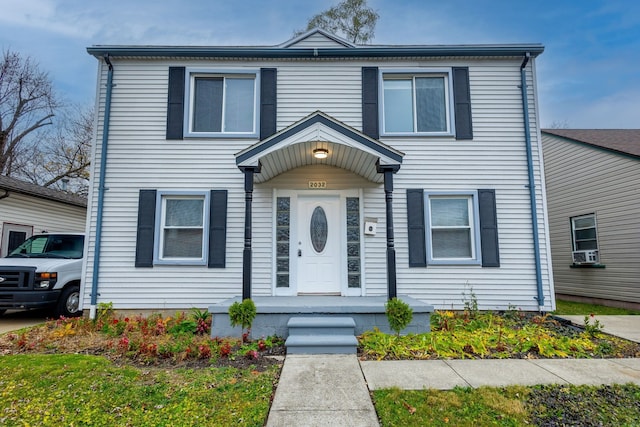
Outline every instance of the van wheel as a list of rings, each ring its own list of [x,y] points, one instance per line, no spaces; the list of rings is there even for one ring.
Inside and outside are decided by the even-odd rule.
[[[64,288],[58,301],[55,311],[55,317],[65,316],[66,317],[75,317],[81,315],[82,311],[79,306],[80,294],[79,286],[72,285]]]

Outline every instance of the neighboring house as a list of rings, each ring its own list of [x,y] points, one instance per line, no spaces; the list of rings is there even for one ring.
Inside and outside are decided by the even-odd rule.
[[[116,309],[179,309],[209,306],[234,297],[281,298],[288,306],[305,305],[329,296],[346,297],[342,301],[403,295],[442,309],[461,309],[473,293],[481,309],[506,309],[511,305],[527,310],[553,310],[555,303],[549,249],[536,94],[535,59],[543,50],[542,45],[357,46],[321,30],[312,30],[279,46],[211,47],[94,46],[87,49],[99,62],[97,111],[99,123],[90,190],[89,258],[86,266],[83,308],[94,310],[98,302],[112,302]]]
[[[83,197],[29,183],[5,176],[0,176],[0,234],[1,238],[0,251],[0,257],[4,257],[12,250],[35,233],[46,232],[85,232],[87,200]]]
[[[552,256],[556,291],[559,298],[586,301],[640,309],[640,129],[617,130],[591,129],[544,129],[542,133],[548,202]]]

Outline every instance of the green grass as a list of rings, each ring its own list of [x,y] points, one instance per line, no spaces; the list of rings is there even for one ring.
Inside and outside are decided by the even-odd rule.
[[[132,425],[139,426],[178,426],[201,425],[229,426],[233,425],[262,426],[267,418],[271,398],[279,368],[275,366],[261,373],[250,369],[216,368],[188,369],[184,368],[163,369],[155,368],[142,369],[129,366],[116,366],[103,357],[80,355],[35,355],[22,355],[0,356],[0,424],[7,426],[37,425],[42,426],[78,426],[82,425],[103,426]]]
[[[640,386],[635,385],[595,386],[573,386],[550,385],[533,387],[515,386],[500,388],[459,388],[449,391],[426,390],[416,391],[403,391],[396,388],[373,391],[374,404],[382,426],[511,426],[534,425],[570,425],[591,426],[608,425],[635,426],[640,425]]]
[[[552,314],[563,315],[588,315],[592,314],[599,315],[640,315],[640,311],[614,307],[592,304],[575,302],[562,300],[556,300],[556,310]]]

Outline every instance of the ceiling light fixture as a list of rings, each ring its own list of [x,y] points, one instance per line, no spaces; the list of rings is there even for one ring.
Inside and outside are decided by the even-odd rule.
[[[325,159],[328,157],[329,151],[328,149],[324,148],[317,148],[313,150],[313,156],[317,159]]]

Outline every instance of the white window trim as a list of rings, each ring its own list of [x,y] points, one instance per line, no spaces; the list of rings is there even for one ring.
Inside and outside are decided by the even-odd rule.
[[[379,113],[379,123],[381,136],[455,136],[455,116],[452,68],[410,68],[408,69],[379,69],[378,89],[379,99],[378,105]],[[429,77],[445,76],[445,87],[446,118],[447,131],[443,132],[387,132],[385,128],[384,101],[384,78],[391,75],[405,76],[414,78],[422,76]],[[415,96],[413,97],[414,123],[414,129],[416,125],[416,119]],[[413,89],[415,94],[415,86]]]
[[[598,225],[596,215],[594,212],[589,214],[579,215],[570,217],[571,229],[571,237],[572,251],[580,251],[585,249],[577,249],[575,231],[576,233],[575,221],[586,218],[591,217],[593,218],[595,233],[596,249],[586,249],[590,251],[599,251]]]
[[[210,203],[208,191],[168,191],[158,190],[156,201],[156,210],[154,248],[154,265],[207,265],[208,255]],[[203,225],[202,254],[202,258],[165,258],[161,256],[161,250],[164,240],[164,222],[165,216],[164,199],[173,197],[200,198],[203,200]]]
[[[183,136],[191,138],[195,137],[206,138],[251,138],[259,136],[260,111],[260,70],[256,68],[238,69],[221,69],[199,68],[186,68],[185,77],[185,92],[184,123]],[[196,132],[192,130],[194,93],[193,89],[194,83],[196,77],[234,77],[234,75],[254,76],[254,111],[253,130],[249,132]],[[224,123],[224,108],[223,110],[223,125]]]
[[[480,265],[482,264],[479,216],[479,207],[477,191],[425,191],[425,234],[427,254],[427,261],[428,265]],[[461,196],[470,199],[469,214],[471,233],[471,242],[472,258],[440,258],[434,259],[433,256],[431,230],[431,217],[430,198],[433,197],[445,197],[460,198]]]

